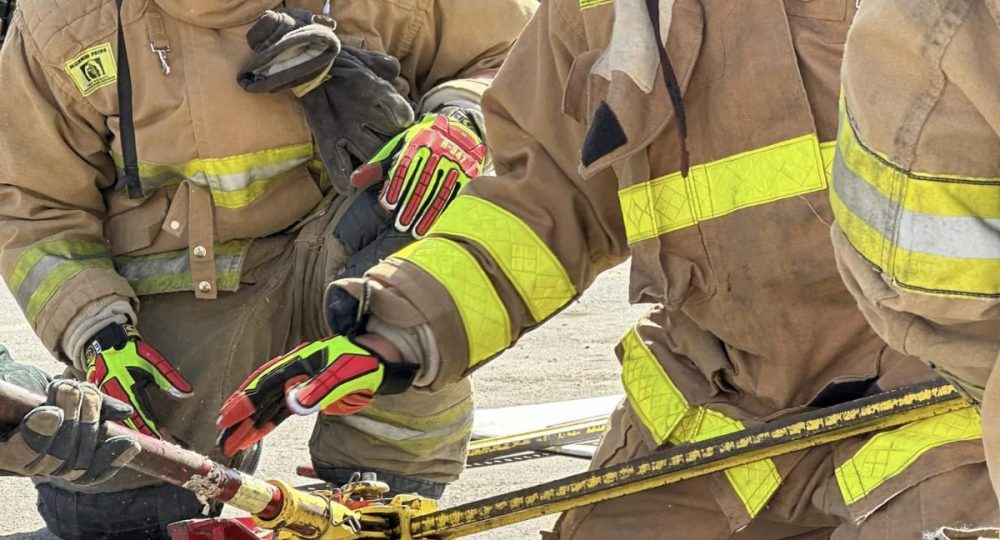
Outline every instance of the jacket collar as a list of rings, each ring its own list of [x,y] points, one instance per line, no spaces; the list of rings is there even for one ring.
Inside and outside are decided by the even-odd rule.
[[[217,29],[234,27],[248,24],[258,19],[265,10],[274,8],[280,4],[282,0],[155,0],[156,4],[168,15],[189,24],[200,27]]]
[[[661,0],[660,26],[664,35],[655,36],[643,0],[625,0],[619,8],[616,3],[615,22],[609,44],[599,57],[589,56],[588,90],[580,94],[586,101],[584,108],[574,103],[564,103],[564,110],[578,116],[585,110],[590,116],[578,171],[584,179],[616,162],[640,151],[652,142],[674,118],[667,90],[659,73],[660,67],[656,39],[664,40],[682,92],[686,90],[699,55],[703,37],[704,15],[700,2],[693,0]]]

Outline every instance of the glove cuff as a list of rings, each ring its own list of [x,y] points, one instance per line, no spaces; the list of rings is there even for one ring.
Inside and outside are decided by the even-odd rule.
[[[410,388],[420,368],[419,364],[403,362],[387,362],[383,360],[382,362],[384,369],[383,381],[376,393],[381,395],[398,394],[404,392]]]
[[[140,340],[141,336],[135,326],[131,324],[127,324],[111,323],[96,333],[88,344],[85,349],[85,356],[87,365],[91,365],[96,357],[106,350],[123,348],[129,341]]]

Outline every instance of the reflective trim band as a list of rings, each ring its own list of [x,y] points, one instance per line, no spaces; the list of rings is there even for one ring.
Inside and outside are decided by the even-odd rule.
[[[137,256],[119,256],[114,259],[116,269],[131,285],[136,294],[140,296],[173,292],[194,290],[194,281],[191,274],[189,250],[185,249],[156,254]],[[216,275],[216,289],[223,291],[236,291],[239,286],[243,262],[250,242],[241,240],[216,244],[214,248]]]
[[[829,171],[832,155],[832,143],[820,144],[816,136],[810,134],[739,154],[718,161],[691,167],[687,179],[676,173],[619,190],[619,197],[626,229],[628,242],[632,244],[678,230],[746,208],[825,189],[828,184]]]
[[[427,455],[449,444],[464,440],[471,434],[473,422],[473,404],[471,398],[467,398],[447,409],[427,415],[411,415],[383,410],[374,405],[357,414],[343,417],[344,423],[366,436],[375,440],[382,444],[398,448],[412,454]]]
[[[163,164],[139,162],[139,174],[144,192],[178,185],[186,179],[199,186],[210,188],[216,207],[239,208],[248,205],[268,189],[274,180],[298,167],[310,165],[314,158],[314,146],[310,143],[296,145],[228,157],[197,159],[182,164]],[[121,157],[115,153],[114,157],[117,167],[121,168]]]
[[[442,238],[425,238],[409,245],[392,256],[410,262],[428,273],[448,291],[460,314],[468,341],[469,367],[474,366],[498,353],[511,344],[511,323],[507,310],[485,272],[474,257],[456,242]]]
[[[1000,296],[1000,179],[985,179],[932,176],[904,171],[869,149],[861,142],[842,105],[841,126],[838,142],[839,151],[834,162],[834,179],[830,191],[832,208],[840,226],[855,249],[898,286],[926,292],[951,296]]]
[[[30,324],[34,324],[37,317],[55,294],[65,283],[84,270],[94,268],[113,270],[109,251],[103,243],[95,241],[58,238],[39,242],[28,247],[19,255],[7,280],[10,289],[24,312]]]
[[[682,420],[690,407],[684,397],[664,371],[649,349],[643,343],[636,330],[632,329],[622,338],[621,345],[623,350],[622,361],[622,379],[628,400],[636,414],[652,435],[658,445],[664,443]]]
[[[848,460],[835,470],[835,474],[845,501],[848,505],[856,503],[887,481],[904,470],[929,450],[951,443],[978,439],[982,435],[981,416],[972,406],[915,422],[897,429],[876,434],[870,439]]]
[[[674,445],[700,441],[736,432],[745,429],[742,423],[723,414],[700,406],[691,407],[655,358],[634,328],[626,334],[621,343],[622,351],[622,378],[628,400],[633,410],[650,433],[658,445],[669,442]],[[750,517],[755,517],[771,498],[780,486],[781,476],[772,460],[767,459],[728,469],[725,473],[732,487],[744,505]]]
[[[570,302],[577,292],[566,271],[556,256],[527,224],[510,212],[488,201],[473,196],[460,196],[454,200],[431,228],[429,234],[449,235],[472,241],[487,251],[513,285],[527,306],[535,322],[541,322]]]

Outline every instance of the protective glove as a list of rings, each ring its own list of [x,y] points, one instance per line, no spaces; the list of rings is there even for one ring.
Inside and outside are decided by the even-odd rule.
[[[378,197],[383,209],[395,213],[395,228],[401,232],[410,232],[414,238],[422,238],[436,219],[464,185],[472,178],[479,175],[485,166],[487,150],[468,115],[458,107],[445,107],[440,113],[426,115],[417,123],[390,141],[365,165],[356,170],[351,179],[352,186],[363,188],[385,180]]]
[[[334,279],[360,276],[371,267],[415,240],[409,232],[398,232],[393,225],[394,217],[392,213],[384,209],[379,201],[379,192],[381,185],[373,185],[360,193],[348,203],[333,232],[334,238],[341,243],[349,255]]]
[[[246,91],[256,93],[267,93],[297,88],[304,93],[324,78],[340,51],[342,45],[334,32],[335,23],[326,17],[316,16],[304,9],[288,9],[276,11],[265,11],[261,17],[249,30],[245,38],[255,54],[239,71],[237,81]]]
[[[166,435],[152,417],[147,388],[152,383],[175,398],[187,398],[194,392],[190,384],[161,354],[143,340],[134,325],[113,323],[98,332],[85,350],[87,366],[87,380],[95,385],[105,394],[125,402],[131,406],[134,412],[122,422],[128,427],[143,434],[163,439]]]
[[[18,474],[60,477],[80,485],[94,484],[110,478],[139,452],[141,446],[133,437],[121,436],[101,440],[103,421],[120,421],[128,418],[132,411],[128,405],[109,397],[103,397],[94,385],[68,380],[57,380],[47,385],[47,403],[30,411],[19,425],[3,432],[7,433],[6,437],[0,436],[0,469]]]
[[[321,411],[326,414],[339,415],[355,414],[368,405],[376,394],[390,394],[403,392],[409,387],[417,371],[414,364],[387,362],[373,351],[341,334],[317,341],[304,343],[287,354],[274,358],[256,370],[222,406],[217,422],[221,432],[217,442],[225,455],[230,456],[260,440],[292,414],[308,415]]]
[[[249,92],[276,92],[291,90],[300,97],[318,151],[335,189],[342,194],[352,192],[349,177],[356,167],[364,163],[395,135],[414,123],[413,106],[391,84],[400,76],[400,63],[389,55],[352,47],[344,47],[328,67],[316,63],[296,65],[290,68],[275,62],[269,51],[269,43],[283,41],[279,36],[298,34],[323,23],[313,23],[313,16],[300,8],[267,13],[247,33],[248,44],[258,53],[241,71],[237,81]],[[283,74],[284,69],[296,71],[291,75]]]

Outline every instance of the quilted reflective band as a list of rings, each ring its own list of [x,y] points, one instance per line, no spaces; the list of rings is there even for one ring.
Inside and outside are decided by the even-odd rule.
[[[900,473],[929,450],[954,442],[978,439],[982,434],[980,414],[972,406],[934,417],[914,422],[894,430],[876,434],[851,458],[836,469],[836,477],[845,501],[848,505],[856,503],[892,477]]]
[[[628,241],[632,244],[691,226],[706,220],[723,216],[741,209],[826,189],[828,184],[834,151],[834,142],[820,144],[815,135],[810,134],[739,154],[717,161],[691,167],[689,176],[685,178],[676,173],[622,189],[619,194]]]
[[[468,342],[469,366],[474,366],[500,352],[511,343],[511,323],[506,309],[488,277],[473,256],[456,242],[442,238],[425,238],[407,246],[392,257],[407,261],[427,272],[447,290],[461,317]]]
[[[846,106],[842,103],[838,150],[834,166],[833,185],[830,191],[832,207],[838,223],[855,249],[882,272],[886,279],[901,287],[939,295],[963,297],[1000,297],[1000,178],[975,178],[925,174],[904,170],[864,145],[850,119]]]
[[[473,242],[487,251],[513,285],[529,309],[535,322],[541,322],[563,307],[576,295],[576,291],[564,268],[556,257],[527,224],[503,208],[482,199],[470,196],[460,196],[452,203],[431,229],[429,234],[459,237]]]
[[[628,332],[621,342],[623,351],[622,364],[622,378],[628,400],[633,410],[658,444],[669,442],[674,445],[700,441],[736,432],[744,429],[742,422],[715,411],[699,406],[691,407],[634,329]],[[767,459],[727,469],[725,473],[732,487],[744,505],[750,518],[755,517],[776,492],[781,482],[781,477],[772,460]]]

